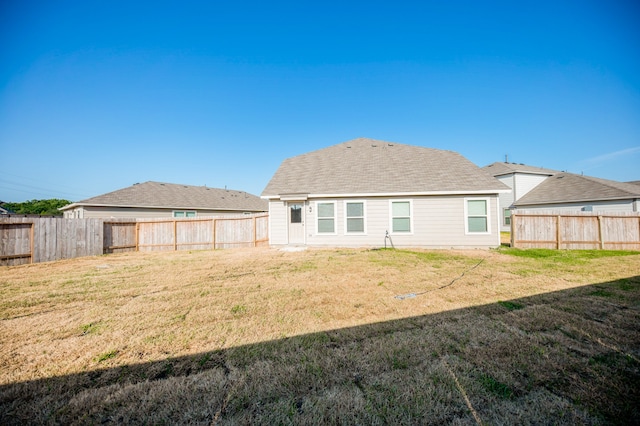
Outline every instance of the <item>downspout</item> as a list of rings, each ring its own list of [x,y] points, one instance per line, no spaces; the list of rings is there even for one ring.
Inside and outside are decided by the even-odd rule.
[[[496,229],[497,239],[497,247],[501,247],[501,236],[503,220],[503,215],[502,208],[500,205],[500,195],[498,192],[497,194],[493,194],[495,195],[496,207],[496,219],[497,225]]]

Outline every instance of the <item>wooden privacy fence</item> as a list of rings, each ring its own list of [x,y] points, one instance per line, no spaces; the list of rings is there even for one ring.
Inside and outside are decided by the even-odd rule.
[[[102,254],[103,240],[102,223],[101,219],[84,219],[38,218],[29,217],[19,218],[0,218],[0,265],[15,265],[49,261],[61,259]]]
[[[57,260],[61,259],[131,251],[200,250],[239,247],[251,247],[268,245],[268,214],[255,214],[241,216],[175,219],[74,219],[52,218],[0,218],[0,265],[16,265]]]
[[[217,217],[190,219],[140,219],[136,221],[104,221],[104,253],[109,253],[129,251],[199,250],[232,248],[237,247],[254,247],[268,244],[268,214],[263,214],[232,217]]]
[[[511,212],[511,246],[518,248],[586,249],[640,250],[640,213],[554,212],[516,211]]]

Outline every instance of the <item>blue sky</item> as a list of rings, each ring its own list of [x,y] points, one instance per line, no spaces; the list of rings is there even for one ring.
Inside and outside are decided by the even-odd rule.
[[[246,1],[70,1],[0,0],[0,200],[17,202],[31,199],[62,198],[76,201],[149,180],[238,189],[259,195],[283,159],[359,137],[458,151],[480,167],[506,158],[515,162],[623,181],[640,180],[640,3],[632,1],[537,1],[533,2],[423,1],[258,2]]]

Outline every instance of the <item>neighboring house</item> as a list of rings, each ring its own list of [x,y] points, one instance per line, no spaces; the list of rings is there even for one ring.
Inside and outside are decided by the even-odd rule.
[[[268,211],[268,203],[256,196],[242,191],[213,188],[202,186],[193,186],[149,181],[67,205],[61,208],[65,218],[145,218],[168,217],[188,217],[239,214]]]
[[[510,219],[511,209],[514,203],[543,182],[560,171],[553,170],[521,164],[504,162],[496,162],[482,168],[491,175],[511,188],[509,192],[500,194],[501,228],[502,231],[510,231]]]
[[[263,192],[261,197],[269,201],[269,232],[271,245],[296,245],[342,247],[378,247],[392,244],[396,247],[463,248],[487,248],[500,246],[498,195],[510,189],[487,174],[460,154],[454,152],[360,138],[284,160]]]
[[[0,215],[5,215],[14,214],[13,212],[8,209],[2,206],[5,204],[2,202],[0,202]]]
[[[640,185],[620,182],[569,173],[559,173],[546,180],[522,197],[515,201],[514,205],[517,209],[536,210],[572,211],[615,212],[640,212]]]

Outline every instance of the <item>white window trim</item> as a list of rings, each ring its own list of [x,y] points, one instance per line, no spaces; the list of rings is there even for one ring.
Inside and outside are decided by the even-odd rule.
[[[413,235],[414,231],[414,216],[413,199],[390,199],[389,202],[389,233],[392,235]],[[396,231],[395,233],[393,230],[393,202],[409,202],[410,214],[409,218],[410,220],[410,231],[408,232]]]
[[[320,236],[337,235],[337,230],[338,226],[337,217],[338,214],[337,209],[337,203],[335,200],[331,201],[326,201],[315,201],[315,235]],[[334,232],[319,232],[319,220],[321,219],[318,215],[319,209],[318,204],[333,204],[334,208],[333,207],[334,215],[333,217],[334,221]],[[323,218],[326,219],[328,218]]]
[[[354,200],[345,200],[343,205],[344,217],[344,235],[367,235],[367,205],[366,200],[352,199]],[[347,203],[363,203],[363,228],[364,228],[363,232],[349,232],[348,229],[347,222],[348,218],[347,213]]]
[[[465,235],[491,235],[491,199],[487,197],[464,197],[464,213]],[[469,224],[468,205],[468,201],[483,201],[483,199],[486,203],[487,232],[470,232],[468,228],[469,228]]]
[[[197,217],[197,211],[189,210],[173,210],[172,213],[172,218],[189,218],[187,215],[187,213],[192,213],[195,215],[192,217]],[[184,213],[184,216],[180,217],[176,217],[176,213]]]

